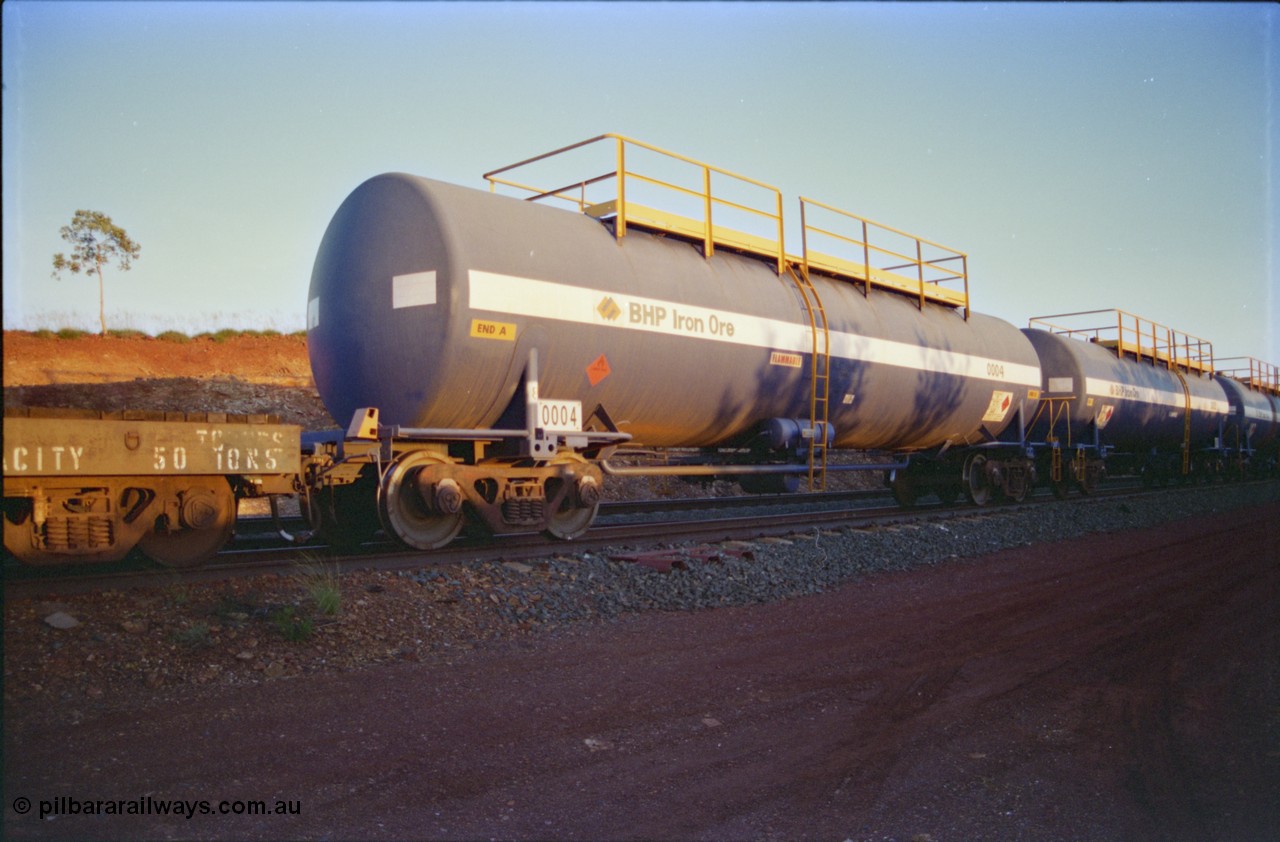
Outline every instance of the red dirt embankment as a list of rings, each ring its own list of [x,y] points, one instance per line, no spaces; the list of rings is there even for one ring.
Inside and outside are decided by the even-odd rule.
[[[108,411],[145,410],[278,415],[282,421],[318,430],[334,426],[312,383],[305,339],[297,336],[237,336],[218,341],[207,337],[180,343],[156,339],[88,336],[75,339],[44,337],[24,332],[4,332],[4,406],[66,407]]]
[[[304,387],[312,383],[305,340],[298,336],[238,336],[219,341],[208,338],[177,342],[141,337],[102,337],[93,335],[72,339],[44,337],[21,331],[3,332],[3,387],[78,383],[104,383],[146,379],[183,377],[206,378],[233,377],[252,383]]]

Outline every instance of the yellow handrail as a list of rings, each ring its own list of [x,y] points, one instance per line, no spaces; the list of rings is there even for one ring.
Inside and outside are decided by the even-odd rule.
[[[632,223],[702,241],[704,255],[711,258],[717,245],[772,258],[780,275],[790,261],[835,277],[863,281],[865,295],[872,285],[918,296],[921,307],[929,299],[964,308],[964,318],[969,318],[969,291],[966,253],[811,199],[800,198],[802,256],[796,257],[786,254],[781,190],[767,183],[623,135],[607,133],[489,171],[483,176],[494,192],[499,185],[517,191],[528,201],[553,200],[575,205],[579,211],[601,219],[613,217],[615,237],[622,239]],[[614,170],[548,189],[517,181],[508,174],[516,170],[599,143],[613,143]],[[628,153],[641,149],[697,168],[700,176],[696,183],[687,185],[638,171],[628,162]],[[631,200],[628,193],[637,186],[656,188],[659,194],[699,200],[701,218],[678,216],[659,209],[645,207]],[[716,221],[716,214],[726,210],[741,216],[764,218],[777,233],[764,237],[730,229]],[[713,175],[766,192],[769,198],[754,204],[732,199],[714,190]],[[856,224],[857,232],[843,232],[806,223],[806,208],[820,208]],[[809,250],[810,235],[862,250],[861,262]],[[616,193],[606,201],[588,200],[588,188],[610,181],[616,182]],[[903,238],[912,254],[893,249],[882,240],[886,235]],[[941,288],[939,284],[961,282],[962,291]],[[915,269],[907,275],[898,274],[907,269]],[[959,269],[946,265],[958,261]]]
[[[823,264],[822,256],[811,244],[811,235],[825,237],[861,251],[861,263],[841,260],[835,265],[864,282],[864,295],[872,284],[902,287],[902,282],[914,282],[916,292],[922,304],[927,297],[926,290],[943,283],[962,282],[962,303],[967,319],[969,310],[969,294],[967,264],[967,254],[958,250],[830,205],[802,196],[799,200],[801,205],[802,257],[806,266]],[[852,231],[841,232],[809,222],[809,207],[819,208],[855,224]],[[907,254],[873,241],[876,236],[897,236],[914,245],[914,254]],[[905,262],[875,265],[882,256]],[[897,275],[902,269],[914,269],[914,277]],[[960,260],[959,271],[941,264]],[[939,254],[925,259],[925,247]],[[897,278],[901,283],[885,283]]]
[[[620,134],[608,133],[486,172],[483,177],[490,183],[491,192],[500,184],[532,195],[524,197],[530,201],[551,198],[578,204],[580,212],[588,205],[583,197],[586,187],[612,179],[618,180],[615,203],[615,234],[619,239],[625,236],[632,209],[627,198],[628,183],[642,183],[702,200],[703,216],[700,220],[705,254],[710,257],[717,242],[716,227],[713,223],[714,208],[723,207],[746,212],[774,221],[777,235],[769,254],[776,259],[779,273],[785,265],[784,227],[781,192],[775,187],[755,179]],[[499,177],[514,170],[604,141],[616,143],[614,171],[551,189],[545,189]],[[695,189],[629,169],[627,162],[627,147],[646,150],[698,168],[701,176],[701,189]],[[712,173],[767,191],[773,197],[772,208],[753,207],[714,194],[712,187]],[[575,199],[564,195],[573,188],[579,190],[580,196]]]
[[[1247,365],[1216,369],[1219,374],[1230,377],[1256,390],[1280,394],[1280,367],[1252,357],[1234,357],[1217,360],[1219,367],[1227,363],[1244,361]]]
[[[1136,360],[1147,359],[1171,369],[1182,369],[1208,373],[1214,373],[1213,343],[1119,309],[1103,309],[1034,317],[1029,320],[1029,327],[1040,327],[1053,333],[1096,343],[1113,349],[1118,356],[1132,355]],[[1080,325],[1062,324],[1061,320],[1101,315],[1113,317],[1113,321],[1096,324]]]

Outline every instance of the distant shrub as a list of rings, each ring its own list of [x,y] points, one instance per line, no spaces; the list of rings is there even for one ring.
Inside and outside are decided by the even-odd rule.
[[[225,328],[215,331],[208,331],[196,334],[193,338],[199,340],[206,340],[214,342],[224,342],[239,338],[280,338],[286,335],[276,329],[258,329],[246,328],[242,329],[230,328]],[[305,331],[287,335],[291,337],[305,337],[306,333]]]
[[[132,329],[113,329],[108,331],[109,337],[124,339],[132,339],[149,338],[148,334],[140,330]]]
[[[195,339],[206,340],[219,343],[226,342],[241,335],[241,331],[234,329],[227,328],[212,332],[203,332],[195,336]]]
[[[63,339],[79,339],[88,336],[88,332],[80,329],[72,328],[62,328],[57,331],[58,338]]]
[[[163,341],[177,343],[187,343],[191,341],[191,337],[184,333],[173,330],[168,330],[157,335],[156,339]]]
[[[55,338],[57,334],[50,329],[42,328],[33,332],[33,336],[40,339],[51,339]]]

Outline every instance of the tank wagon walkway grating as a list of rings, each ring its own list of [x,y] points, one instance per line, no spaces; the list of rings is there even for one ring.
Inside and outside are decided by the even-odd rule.
[[[592,218],[612,223],[615,236],[621,240],[632,227],[681,238],[699,246],[709,259],[718,247],[767,259],[781,276],[790,266],[858,284],[868,296],[872,287],[917,299],[921,307],[928,301],[963,310],[966,320],[969,314],[967,254],[811,199],[799,197],[802,247],[800,255],[787,254],[784,239],[785,225],[781,192],[769,184],[620,135],[606,134],[484,173],[492,192],[501,186],[530,201],[561,202]],[[564,154],[613,144],[612,169],[586,178],[544,175],[556,187],[544,188],[512,180],[514,170],[538,170]],[[635,161],[652,168],[641,173]]]

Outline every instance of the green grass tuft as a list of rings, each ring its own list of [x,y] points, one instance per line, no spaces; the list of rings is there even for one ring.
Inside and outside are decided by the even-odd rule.
[[[310,562],[302,567],[295,578],[303,588],[321,615],[333,616],[337,614],[341,606],[341,590],[339,576],[335,566],[314,562]]]
[[[299,616],[293,606],[287,606],[274,612],[271,616],[271,621],[284,639],[290,642],[301,642],[307,640],[313,632],[313,624],[311,619]]]
[[[197,623],[173,633],[172,638],[173,642],[189,649],[197,649],[206,648],[212,645],[209,625],[202,623]]]

